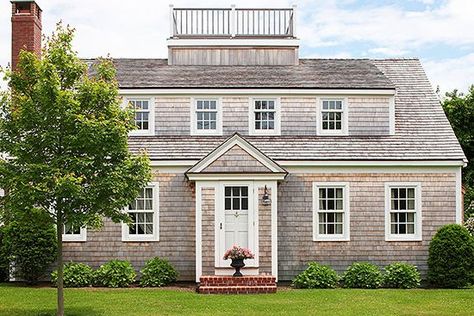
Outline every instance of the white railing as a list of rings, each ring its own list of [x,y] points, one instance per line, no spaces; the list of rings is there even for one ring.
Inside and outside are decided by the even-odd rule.
[[[273,9],[236,8],[234,4],[229,8],[175,8],[170,4],[170,37],[174,38],[185,37],[278,37],[294,37],[296,21],[295,17],[296,5],[291,8]]]

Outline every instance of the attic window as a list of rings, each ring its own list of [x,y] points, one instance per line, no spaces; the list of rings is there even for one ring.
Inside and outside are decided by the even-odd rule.
[[[130,135],[152,135],[154,132],[154,111],[152,100],[149,98],[134,97],[127,99],[129,105],[134,112],[134,120],[135,118],[136,129],[130,132]]]
[[[250,128],[251,134],[258,135],[280,135],[280,117],[279,104],[277,99],[254,99],[252,103],[251,111],[250,116]]]
[[[200,99],[193,99],[191,106],[193,110],[191,112],[191,122],[192,126],[191,130],[193,135],[222,135],[222,117],[220,109],[221,108],[220,103],[218,99],[206,98]]]
[[[321,99],[320,105],[318,131],[320,135],[328,135],[347,134],[347,105],[344,99]]]

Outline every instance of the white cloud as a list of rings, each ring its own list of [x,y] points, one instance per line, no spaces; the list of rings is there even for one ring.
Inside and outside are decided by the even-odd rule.
[[[440,6],[434,6],[433,0],[414,0],[428,4],[422,11],[408,11],[396,3],[392,4],[360,4],[355,0],[302,0],[298,1],[266,0],[255,1],[251,0],[236,1],[232,0],[209,0],[200,2],[199,7],[227,7],[236,2],[238,7],[288,7],[294,2],[298,3],[297,19],[298,23],[297,31],[306,52],[312,57],[342,58],[356,56],[368,57],[413,55],[413,51],[423,52],[424,47],[439,45],[451,46],[455,49],[465,49],[467,54],[474,49],[474,20],[471,16],[474,12],[474,0],[448,0]],[[66,24],[70,24],[77,29],[74,45],[81,57],[105,56],[109,53],[114,57],[148,57],[161,58],[167,55],[166,39],[169,35],[169,9],[167,1],[155,1],[149,0],[135,1],[111,0],[107,1],[91,0],[37,0],[43,10],[43,29],[45,34],[50,34],[54,29],[56,22],[62,19]],[[461,65],[466,59],[447,59],[440,61],[430,58],[425,65],[430,68],[428,72],[433,82],[437,81],[448,87],[455,83],[465,87],[473,76],[468,72],[469,66],[461,67],[442,67],[442,65]],[[11,5],[8,1],[0,1],[0,65],[6,65],[10,60],[11,27],[10,23]],[[196,2],[190,0],[172,1],[176,7],[196,6]],[[343,47],[331,55],[322,52],[324,48]],[[454,79],[444,82],[442,77]]]
[[[402,56],[407,54],[408,52],[407,50],[403,50],[399,49],[384,47],[375,47],[377,48],[372,48],[368,50],[369,55],[370,54],[376,55],[393,56],[391,57],[398,56]]]
[[[442,93],[456,89],[460,91],[467,92],[470,85],[474,84],[474,53],[471,53],[458,58],[451,58],[439,60],[429,60],[423,61],[423,65],[434,87],[439,86]]]

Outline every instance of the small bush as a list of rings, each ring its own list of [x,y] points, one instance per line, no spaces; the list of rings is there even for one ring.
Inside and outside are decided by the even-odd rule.
[[[382,274],[380,270],[376,265],[369,263],[365,263],[354,263],[347,269],[342,278],[344,287],[351,288],[377,288],[381,286],[383,279]]]
[[[87,265],[82,263],[77,263],[71,262],[64,265],[63,279],[64,281],[64,287],[86,287],[92,285],[94,271],[91,267]],[[52,272],[51,276],[51,280],[53,284],[57,285],[57,270]]]
[[[384,282],[384,286],[392,288],[401,288],[406,289],[419,287],[421,279],[420,274],[415,266],[410,264],[397,262],[398,263],[393,263],[385,267],[385,273],[383,277]]]
[[[133,267],[129,261],[121,260],[112,260],[100,266],[94,273],[94,284],[98,286],[110,287],[114,288],[121,287],[127,287],[134,282],[136,277],[136,273]]]
[[[465,221],[464,225],[471,235],[472,236],[474,236],[474,217],[470,217]]]
[[[178,274],[175,268],[166,260],[155,257],[155,258],[148,260],[145,266],[141,271],[140,285],[144,287],[160,287],[171,283],[177,281]]]
[[[2,246],[3,244],[3,234],[4,227],[0,226],[0,282],[3,282],[8,281],[9,273],[9,264],[8,255],[3,251],[4,247]]]
[[[322,265],[318,263],[314,262],[309,262],[307,269],[296,276],[292,283],[293,286],[297,288],[334,288],[338,285],[339,277],[333,269],[328,266]]]
[[[471,236],[466,228],[460,225],[454,224],[449,224],[440,228],[433,238],[429,247],[428,270],[428,279],[431,284],[436,287],[457,288],[464,287],[474,280],[474,237]]]
[[[45,276],[48,269],[55,260],[57,255],[57,247],[56,230],[49,217],[45,214],[39,211],[31,211],[25,216],[14,219],[5,226],[2,247],[2,252],[7,255],[9,261],[14,263],[14,276],[29,283],[36,283]]]

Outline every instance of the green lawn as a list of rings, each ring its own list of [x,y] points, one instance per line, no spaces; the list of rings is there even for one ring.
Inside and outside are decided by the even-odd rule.
[[[66,289],[66,315],[230,315],[254,315],[258,314],[281,315],[421,315],[471,315],[474,299],[474,289],[456,290],[390,290],[386,289],[374,290],[352,290],[346,289],[324,290],[301,290],[281,289],[277,294],[257,295],[199,295],[188,289],[143,289],[139,288],[127,289]],[[0,284],[0,315],[53,315],[55,310],[55,289],[44,287],[39,288],[23,287],[16,285]]]

